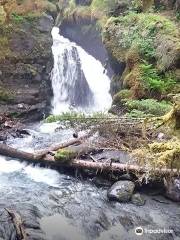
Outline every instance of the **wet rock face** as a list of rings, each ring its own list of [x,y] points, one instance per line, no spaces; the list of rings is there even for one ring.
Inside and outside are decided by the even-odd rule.
[[[66,89],[68,93],[68,97],[71,105],[74,107],[85,107],[89,106],[94,103],[93,102],[93,94],[89,86],[83,71],[82,68],[79,55],[76,47],[73,47],[70,53],[67,51],[64,52],[64,68],[63,73],[64,77],[68,79],[64,84],[64,89]],[[69,80],[68,77],[69,73],[68,74],[69,69],[72,69],[72,62],[69,62],[68,58],[69,54],[70,54],[74,63],[74,73]]]
[[[112,186],[108,191],[107,195],[110,201],[111,200],[115,200],[121,202],[126,202],[130,201],[131,198],[135,187],[134,183],[130,181],[119,181],[112,185]]]
[[[52,43],[51,32],[54,22],[53,18],[47,14],[43,14],[39,18],[32,18],[32,21],[24,20],[21,24],[17,24],[7,33],[3,33],[5,38],[7,38],[8,50],[6,57],[5,56],[2,60],[0,56],[0,67],[1,71],[0,78],[0,87],[7,89],[11,96],[10,101],[0,101],[0,113],[13,114],[27,119],[30,115],[32,119],[32,110],[35,115],[35,120],[42,117],[42,115],[50,101],[51,91],[50,73],[53,66],[53,59],[51,49]],[[21,105],[22,107],[17,107]]]
[[[116,63],[118,62],[114,60],[113,64],[110,63],[112,63],[111,58],[112,58],[107,51],[103,43],[102,42],[102,37],[100,33],[97,29],[96,26],[95,21],[87,19],[81,19],[77,21],[75,20],[72,21],[65,19],[62,23],[60,27],[61,34],[65,37],[76,43],[82,47],[90,54],[98,60],[104,65],[107,64],[106,71],[107,69],[107,73],[111,78],[114,74],[114,68],[119,68],[119,64]]]
[[[23,222],[23,228],[28,240],[45,240],[45,236],[41,230],[38,218],[39,218],[39,213],[37,208],[32,205],[28,204],[21,204],[24,206],[12,205],[7,207],[7,211],[4,207],[5,206],[0,206],[0,217],[1,215],[0,222],[0,239],[9,239],[14,240],[19,239],[17,235],[16,228],[13,221],[12,222],[12,218],[8,212],[9,211],[13,213],[18,214],[18,217],[20,217],[22,222]]]
[[[166,194],[165,192],[166,197],[167,197],[172,200],[178,202],[180,202],[180,178],[176,178],[169,180],[165,180]]]

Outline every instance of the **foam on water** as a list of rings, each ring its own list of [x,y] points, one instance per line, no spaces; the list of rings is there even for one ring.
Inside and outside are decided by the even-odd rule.
[[[54,97],[52,103],[53,109],[53,113],[57,114],[68,111],[72,109],[74,110],[87,112],[106,111],[110,108],[112,101],[111,96],[109,92],[110,88],[110,80],[106,73],[106,72],[100,61],[97,60],[89,54],[81,47],[65,38],[59,34],[59,28],[55,27],[52,30],[53,43],[52,50],[54,57],[54,67],[52,73],[52,85]],[[93,95],[93,103],[90,104],[90,106],[85,106],[77,105],[73,108],[71,104],[71,92],[75,91],[76,81],[80,81],[79,77],[77,77],[79,66],[83,73],[91,91]],[[84,101],[87,102],[89,101],[85,98],[92,96],[87,94],[84,97]],[[82,88],[85,86],[80,84]],[[79,104],[82,104],[82,98],[81,101]],[[82,94],[83,93],[83,89],[81,89]],[[75,55],[74,50],[76,53]]]
[[[24,172],[26,173],[29,178],[36,182],[41,182],[51,186],[58,186],[59,180],[60,180],[60,176],[58,172],[57,171],[45,168],[41,168],[37,166],[32,166],[30,165],[24,168]]]
[[[25,164],[19,162],[14,160],[8,161],[4,158],[6,157],[0,156],[0,174],[5,173],[11,173],[17,171],[21,171],[25,166]]]
[[[51,186],[57,186],[60,180],[60,175],[57,171],[45,168],[40,168],[39,166],[27,165],[27,164],[23,162],[19,162],[15,160],[7,160],[5,157],[1,156],[0,157],[0,175],[3,174],[10,174],[14,172],[24,173],[28,178],[36,182],[39,182],[44,183]]]

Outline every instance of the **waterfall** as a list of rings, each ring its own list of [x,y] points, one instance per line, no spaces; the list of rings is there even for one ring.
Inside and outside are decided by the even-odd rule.
[[[106,111],[110,108],[112,100],[109,93],[110,85],[110,80],[106,73],[104,68],[100,62],[90,55],[83,49],[81,47],[65,38],[59,34],[59,28],[54,27],[52,31],[53,43],[52,50],[54,58],[54,67],[51,74],[53,93],[54,95],[52,103],[53,109],[53,114],[57,114],[71,110],[83,111],[85,112]]]

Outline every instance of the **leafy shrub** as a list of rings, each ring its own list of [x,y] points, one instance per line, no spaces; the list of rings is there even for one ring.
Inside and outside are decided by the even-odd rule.
[[[122,99],[127,99],[131,97],[132,95],[132,94],[131,90],[127,89],[122,89],[124,90],[119,91],[118,96]]]
[[[125,114],[126,117],[133,118],[141,118],[152,117],[153,115],[152,114],[148,114],[142,111],[141,111],[134,109],[128,113]]]
[[[163,115],[169,111],[171,111],[170,110],[172,106],[170,103],[164,101],[158,102],[157,100],[153,99],[143,99],[141,100],[127,100],[125,104],[126,107],[131,111],[135,109],[139,111],[141,111],[147,114],[157,115],[158,116]]]
[[[146,59],[153,59],[155,56],[154,40],[152,37],[151,37],[150,37],[146,39],[142,38],[138,39],[137,44],[139,48],[139,51],[142,56],[143,54]]]
[[[112,117],[112,115],[106,113],[100,112],[96,112],[92,114],[85,114],[85,113],[70,111],[72,112],[65,112],[59,115],[52,115],[48,116],[45,120],[46,123],[50,123],[60,121],[66,121],[87,122],[88,120],[91,121],[95,120],[99,118],[100,119],[106,118],[110,116]]]
[[[16,14],[18,13],[13,12],[11,15],[11,20],[15,22],[15,23],[19,23],[23,21],[24,19],[24,17],[20,15]]]
[[[140,65],[143,80],[146,87],[150,92],[152,90],[161,93],[165,93],[172,89],[176,82],[172,79],[169,77],[165,77],[160,76],[155,68],[150,64],[145,63]]]
[[[157,33],[160,34],[165,34],[175,36],[177,35],[177,30],[176,26],[173,22],[162,16],[156,15],[158,14],[146,13],[142,13],[138,14],[133,12],[129,12],[127,15],[114,18],[113,17],[108,21],[107,25],[111,26],[113,22],[116,25],[118,30],[120,34],[118,34],[118,40],[119,46],[125,49],[130,49],[133,45],[137,45],[139,49],[140,54],[148,60],[150,60],[155,57],[155,50],[154,41],[156,37]]]

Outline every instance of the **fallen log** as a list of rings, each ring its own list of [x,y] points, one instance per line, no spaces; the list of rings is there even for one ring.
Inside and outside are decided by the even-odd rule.
[[[13,157],[14,158],[23,159],[29,161],[35,161],[36,163],[40,162],[49,163],[49,165],[53,164],[54,165],[66,167],[86,169],[98,171],[103,172],[101,171],[114,172],[131,172],[138,173],[142,174],[150,172],[150,169],[136,165],[127,164],[115,163],[110,163],[94,162],[91,160],[72,159],[69,161],[65,163],[57,160],[55,160],[54,156],[50,155],[51,154],[41,155],[43,157],[39,158],[35,157],[37,156],[36,152],[34,153],[29,153],[15,149],[11,147],[4,144],[0,144],[0,154],[7,156]],[[156,168],[155,169],[151,169],[151,173],[152,171],[154,175],[159,175],[164,176],[168,175],[173,176],[179,176],[180,173],[178,169]],[[67,142],[72,144],[72,141]],[[66,145],[65,144],[65,143],[61,145],[62,146]]]
[[[89,135],[90,134],[85,134],[87,135],[84,135],[76,139],[72,139],[66,142],[62,143],[60,143],[53,145],[46,149],[42,150],[36,151],[34,154],[35,159],[39,160],[41,159],[50,152],[56,151],[60,149],[68,147],[76,144],[76,145],[81,143],[82,141],[82,140],[86,139]]]
[[[141,167],[137,165],[126,164],[116,163],[107,163],[87,161],[82,160],[74,159],[67,165],[75,168],[79,168],[92,170],[101,171],[105,171],[112,172],[110,171],[117,172],[132,172],[141,174],[148,173],[150,170],[146,168],[145,167]],[[164,168],[158,169],[160,168],[156,168],[151,170],[154,173],[152,174],[164,176],[165,175],[178,176],[180,173],[178,169],[170,169]]]
[[[9,146],[5,144],[0,144],[0,154],[5,156],[22,159],[27,160],[40,160],[51,152],[63,148],[76,144],[80,144],[83,139],[86,138],[87,135],[85,135],[77,139],[72,139],[66,142],[53,145],[46,149],[34,152],[35,153],[29,153],[24,151],[18,150]]]

